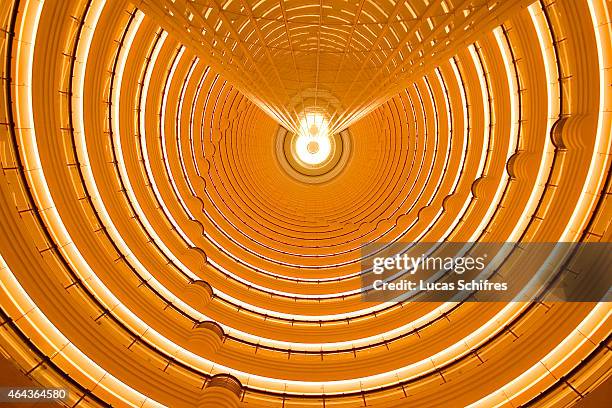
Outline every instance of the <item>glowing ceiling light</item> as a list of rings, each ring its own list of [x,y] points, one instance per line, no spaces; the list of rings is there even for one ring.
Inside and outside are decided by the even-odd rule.
[[[300,133],[296,139],[295,144],[295,151],[298,160],[309,166],[316,166],[322,164],[330,158],[332,151],[332,144],[328,130],[328,123],[324,116],[319,114],[307,114],[300,120]]]

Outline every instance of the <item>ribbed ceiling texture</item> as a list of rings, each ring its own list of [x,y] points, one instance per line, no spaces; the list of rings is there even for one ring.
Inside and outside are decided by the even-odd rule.
[[[564,407],[582,403],[612,375],[610,302],[562,302],[546,296],[522,302],[435,301],[363,301],[362,278],[368,245],[413,242],[607,243],[611,242],[612,10],[609,0],[280,0],[0,0],[0,102],[0,356],[35,386],[67,389],[69,395],[51,406],[319,408],[388,407]]]

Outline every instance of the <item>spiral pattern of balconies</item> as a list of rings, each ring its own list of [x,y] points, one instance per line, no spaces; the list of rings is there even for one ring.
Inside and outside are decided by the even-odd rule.
[[[46,1],[5,1],[1,10],[2,103],[0,200],[1,350],[40,385],[68,387],[70,406],[351,407],[567,406],[582,398],[610,376],[610,304],[542,301],[505,303],[443,302],[362,302],[361,288],[363,249],[369,242],[610,242],[610,177],[612,48],[609,4],[604,0],[540,0],[516,9],[424,65],[401,90],[343,131],[347,156],[334,174],[313,184],[294,175],[279,159],[278,138],[288,132],[243,93],[243,87],[202,56],[191,43],[165,27],[164,19],[130,3],[99,0]],[[299,13],[308,2],[284,2],[285,14]],[[257,7],[270,7],[278,2],[262,1]]]

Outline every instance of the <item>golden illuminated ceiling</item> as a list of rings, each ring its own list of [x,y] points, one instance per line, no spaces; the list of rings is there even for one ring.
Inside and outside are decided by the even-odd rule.
[[[342,0],[298,1],[206,0],[202,1],[180,0],[141,0],[137,5],[190,45],[196,51],[288,129],[297,132],[301,115],[305,112],[319,112],[329,117],[331,132],[343,130],[358,118],[362,117],[410,83],[416,74],[453,54],[456,45],[465,44],[484,29],[491,29],[501,15],[512,14],[532,1],[508,1],[476,0],[464,1],[434,0],[398,1]]]
[[[583,400],[612,376],[610,302],[563,302],[549,294],[531,302],[366,302],[361,294],[368,244],[427,242],[594,243],[609,244],[612,237],[612,93],[611,9],[607,0],[479,1],[246,1],[0,0],[0,109],[0,355],[36,384],[70,390],[62,405],[82,407],[325,408],[390,407],[566,407]],[[555,277],[576,276],[571,255]],[[321,119],[302,126],[303,112]],[[327,141],[318,138],[328,124],[332,128]]]

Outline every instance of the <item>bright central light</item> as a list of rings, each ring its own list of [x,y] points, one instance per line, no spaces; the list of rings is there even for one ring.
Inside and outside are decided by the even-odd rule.
[[[326,161],[330,156],[332,152],[332,146],[328,130],[328,124],[326,120],[322,115],[316,114],[308,114],[301,119],[300,126],[300,133],[297,137],[295,143],[295,151],[299,160],[308,165],[316,166]]]

